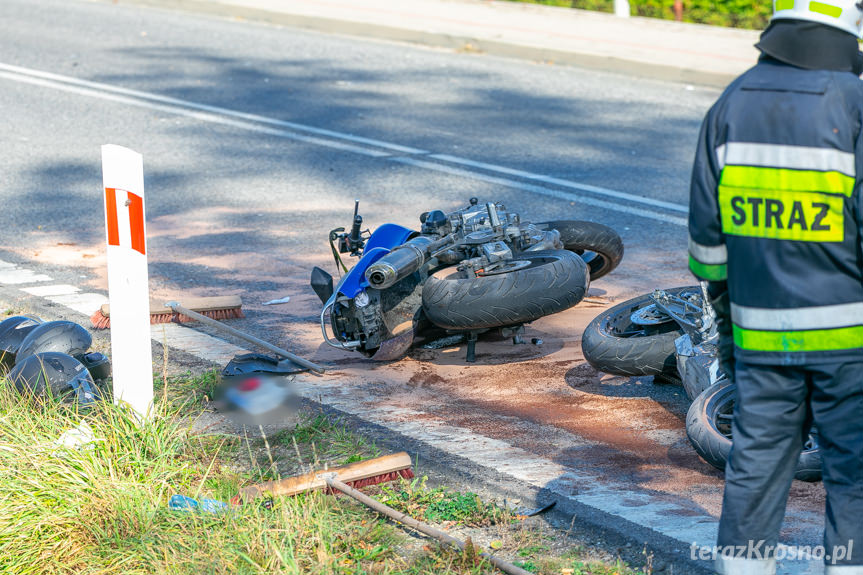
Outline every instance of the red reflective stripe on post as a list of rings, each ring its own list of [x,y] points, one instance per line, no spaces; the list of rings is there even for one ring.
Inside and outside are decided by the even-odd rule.
[[[145,255],[145,235],[144,224],[143,201],[141,197],[128,191],[129,214],[131,241],[131,248]]]
[[[108,245],[120,246],[119,240],[118,221],[116,201],[116,189],[112,188],[105,188],[106,208],[106,218],[108,238]]]

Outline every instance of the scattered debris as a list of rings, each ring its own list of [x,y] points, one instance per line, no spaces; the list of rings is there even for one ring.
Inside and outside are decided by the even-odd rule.
[[[72,449],[82,449],[80,448],[92,449],[97,441],[101,441],[100,439],[96,439],[93,430],[86,421],[82,420],[77,427],[68,430],[63,433],[54,442],[57,446]]]
[[[421,346],[422,349],[435,350],[462,344],[467,338],[467,334],[455,334],[432,341]]]
[[[515,511],[517,515],[528,517],[539,515],[548,511],[555,507],[557,501],[555,500],[541,507],[535,508],[519,508]]]
[[[170,498],[168,506],[171,510],[185,512],[197,512],[215,514],[225,512],[229,510],[229,505],[224,502],[216,500],[203,498],[199,501],[189,497],[176,494]]]
[[[266,306],[271,305],[284,304],[289,302],[291,298],[289,297],[291,296],[287,296],[280,299],[276,299],[265,302],[261,304]]]

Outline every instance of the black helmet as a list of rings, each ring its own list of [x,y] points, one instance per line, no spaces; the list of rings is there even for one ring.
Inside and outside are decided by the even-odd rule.
[[[33,329],[42,323],[40,318],[28,316],[12,316],[0,322],[0,366],[5,371],[9,369],[14,365],[18,349],[25,338]]]
[[[86,329],[72,321],[62,320],[46,322],[37,326],[25,337],[17,351],[17,358],[16,362],[22,360],[31,355],[43,352],[58,352],[75,356],[85,354],[92,343],[92,337]]]
[[[12,368],[7,378],[20,392],[28,392],[34,395],[45,395],[50,389],[50,394],[55,397],[62,397],[74,394],[74,398],[82,405],[88,405],[98,398],[98,390],[89,372],[81,362],[67,354],[51,351],[38,353],[23,358]]]

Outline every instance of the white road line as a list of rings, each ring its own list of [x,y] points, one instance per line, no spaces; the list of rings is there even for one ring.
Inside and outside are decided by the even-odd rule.
[[[168,345],[220,365],[224,365],[237,354],[248,353],[247,350],[215,337],[174,323],[151,325],[151,338],[158,343],[167,343]]]
[[[75,293],[71,294],[51,296],[47,297],[48,300],[65,306],[89,317],[95,312],[104,304],[108,303],[108,299],[105,295],[94,293]]]
[[[52,278],[43,274],[36,274],[31,270],[19,268],[4,268],[0,270],[0,284],[15,284],[36,283],[52,281]]]
[[[80,292],[80,289],[74,286],[66,284],[53,284],[55,285],[26,287],[20,288],[21,290],[33,295],[41,297],[65,295],[74,294]]]
[[[678,216],[669,215],[636,207],[618,204],[608,201],[575,194],[551,188],[525,183],[503,178],[446,166],[410,157],[391,157],[387,160],[448,174],[538,194],[563,200],[617,211],[685,227],[688,223],[686,218]]]
[[[431,152],[416,148],[262,116],[121,87],[0,63],[0,78],[31,84],[76,94],[192,118],[201,121],[218,124],[373,157],[387,157],[395,153],[411,155],[425,155]],[[688,208],[683,205],[534,173],[476,161],[445,154],[433,154],[426,156],[437,161],[420,161],[405,157],[393,158],[394,161],[422,168],[501,185],[567,201],[571,201],[683,226],[687,225],[685,218],[642,209],[631,204],[637,204],[685,214]],[[576,193],[489,176],[481,173],[453,168],[445,164],[454,164],[517,177],[580,192]],[[606,201],[583,195],[585,193],[610,199]],[[612,200],[622,200],[626,203],[617,203]],[[304,135],[297,132],[316,135]]]
[[[512,169],[497,165],[474,161],[444,154],[431,154],[430,158],[505,174],[556,185],[563,187],[621,199],[631,202],[635,202],[688,214],[688,208],[683,205],[622,192],[601,187],[577,183],[562,179],[530,172]]]
[[[54,83],[70,84],[88,88],[101,92],[107,92],[129,96],[139,99],[208,112],[221,116],[231,117],[249,121],[282,127],[360,144],[364,144],[389,150],[393,152],[413,154],[422,154],[429,153],[423,150],[350,134],[323,129],[301,124],[233,110],[160,95],[152,93],[129,89],[102,83],[88,81],[62,75],[6,64],[0,63],[0,70],[5,70],[15,74],[30,76],[50,81]]]
[[[20,82],[36,85],[85,96],[101,99],[192,118],[202,121],[229,126],[311,144],[347,151],[373,157],[382,157],[390,155],[389,153],[333,140],[325,140],[320,138],[298,134],[287,131],[224,117],[209,113],[194,111],[175,106],[157,104],[136,98],[68,85],[47,80],[9,73],[0,71],[0,77]]]

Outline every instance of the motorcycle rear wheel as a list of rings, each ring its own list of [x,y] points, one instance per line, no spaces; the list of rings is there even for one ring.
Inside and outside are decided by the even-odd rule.
[[[619,265],[624,253],[624,248],[622,240],[618,233],[609,227],[595,222],[571,220],[557,220],[537,224],[540,226],[558,230],[565,249],[579,255],[587,264],[593,281],[609,273]]]
[[[686,430],[690,441],[696,451],[706,462],[723,471],[732,447],[731,426],[736,395],[736,385],[727,379],[721,380],[709,387],[697,397],[688,410],[686,422]],[[799,457],[795,475],[796,479],[808,482],[816,482],[821,480],[821,458],[817,440],[817,434],[813,431],[809,436]]]
[[[574,306],[585,296],[589,283],[589,275],[586,264],[580,257],[566,250],[549,250],[518,254],[497,272],[472,278],[461,278],[455,267],[446,268],[430,276],[423,287],[422,297],[424,314],[434,324],[445,329],[456,331],[481,330],[527,323]]]
[[[654,325],[639,325],[632,322],[632,314],[654,305],[651,294],[645,294],[614,306],[591,321],[582,335],[582,351],[587,362],[598,370],[610,374],[631,376],[677,374],[674,341],[684,333],[677,323],[669,317],[659,317]],[[700,286],[688,286],[664,290],[669,294],[680,296],[701,296]]]

